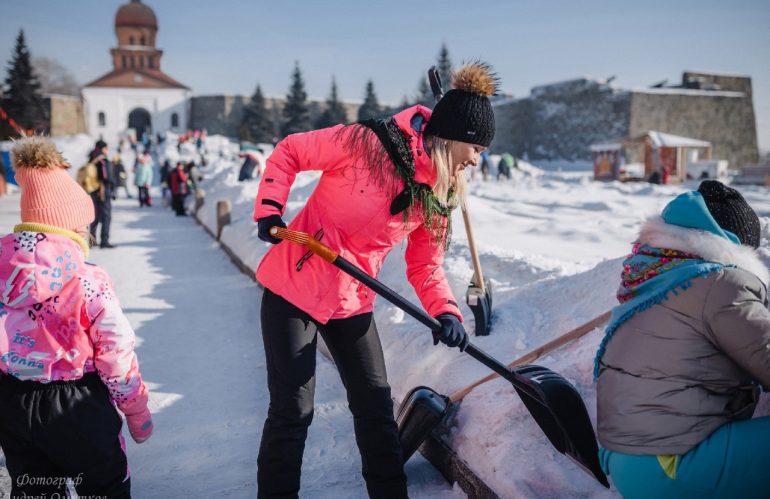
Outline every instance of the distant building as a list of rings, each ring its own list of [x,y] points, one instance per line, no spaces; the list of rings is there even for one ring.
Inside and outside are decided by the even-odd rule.
[[[758,152],[756,126],[750,77],[688,71],[683,73],[682,83],[674,87],[659,86],[643,89],[620,89],[606,82],[584,78],[533,88],[528,97],[514,100],[500,101],[493,104],[497,123],[497,131],[491,147],[493,152],[507,151],[534,161],[545,160],[592,161],[591,144],[612,143],[624,138],[641,136],[651,130],[687,137],[694,137],[711,143],[713,158],[728,160],[731,169],[758,162]]]
[[[46,109],[49,124],[48,133],[53,136],[72,135],[86,132],[82,100],[78,97],[68,95],[52,94],[44,95],[44,102]]]
[[[217,134],[238,138],[244,107],[250,102],[250,96],[234,95],[209,95],[191,97],[191,110],[190,129],[205,129],[210,134]],[[265,107],[271,114],[273,121],[276,126],[275,135],[280,136],[278,127],[282,119],[282,110],[286,101],[285,97],[265,97]],[[319,116],[326,108],[325,101],[308,100],[309,115],[311,123],[315,123]],[[355,122],[360,104],[345,102],[341,102],[345,110],[348,122]]]
[[[244,107],[251,97],[236,95],[216,95],[192,97],[192,90],[160,70],[163,51],[155,47],[158,24],[154,11],[139,0],[132,0],[118,8],[115,19],[117,46],[111,50],[113,70],[82,87],[86,130],[91,136],[104,138],[111,146],[130,129],[138,138],[142,132],[156,133],[168,131],[182,133],[189,129],[206,129],[209,134],[220,134],[232,137],[238,137]],[[277,126],[281,120],[281,111],[285,101],[284,97],[266,98],[266,106],[272,113]],[[314,122],[325,108],[325,102],[309,101],[310,120]],[[343,103],[350,121],[355,121],[359,104]]]
[[[111,50],[113,69],[108,73],[85,85],[82,90],[85,109],[86,126],[89,134],[95,137],[103,137],[112,147],[121,135],[132,129],[138,138],[143,132],[152,133],[171,131],[178,133],[184,132],[188,126],[190,89],[161,70],[161,59],[164,52],[156,48],[157,20],[154,11],[139,0],[132,0],[118,9],[115,19],[115,30],[117,37],[117,47]]]
[[[641,136],[627,138],[621,142],[590,145],[593,158],[594,178],[598,180],[615,180],[627,178],[649,179],[655,174],[671,183],[680,183],[690,178],[696,178],[688,168],[695,170],[697,166],[699,176],[705,171],[706,177],[718,178],[717,162],[711,160],[712,148],[711,143],[692,138],[678,136],[651,130]],[[712,163],[715,169],[712,176],[706,167]]]

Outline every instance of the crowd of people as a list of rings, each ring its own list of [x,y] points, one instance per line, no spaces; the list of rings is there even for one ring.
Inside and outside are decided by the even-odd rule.
[[[120,189],[124,191],[127,199],[135,198],[129,189],[129,176],[120,152],[110,156],[109,148],[106,142],[100,139],[88,155],[88,162],[77,171],[77,182],[91,198],[95,209],[95,218],[90,225],[91,243],[101,248],[114,248],[115,246],[110,240],[110,234],[112,214],[112,202],[116,200]],[[172,207],[177,216],[186,216],[185,200],[188,195],[195,190],[201,178],[195,161],[177,161],[173,169],[168,159],[159,169],[160,176],[159,180],[164,207]],[[146,146],[142,142],[149,136],[144,133],[138,147],[134,147],[135,142],[131,141],[132,147],[136,151],[133,169],[133,185],[136,190],[139,207],[153,207],[151,188],[153,184],[155,167],[152,151],[153,143],[148,139]],[[120,143],[118,150],[124,149],[125,145]]]
[[[518,169],[518,159],[514,156],[507,152],[503,152],[497,161],[491,156],[489,151],[487,150],[481,154],[480,165],[478,169],[481,173],[483,181],[488,181],[491,176],[493,167],[496,169],[496,180],[500,181],[504,179],[509,181],[512,177],[512,169]],[[471,172],[470,181],[475,180],[476,170],[475,169]]]
[[[189,130],[178,137],[177,146],[177,151],[180,152],[185,143],[194,144],[196,150],[199,154],[203,154],[205,151],[205,142],[207,135],[207,131],[195,129],[196,130]]]

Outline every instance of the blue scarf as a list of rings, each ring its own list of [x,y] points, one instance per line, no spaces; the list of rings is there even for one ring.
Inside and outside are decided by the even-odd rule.
[[[695,255],[664,248],[654,248],[636,242],[631,253],[623,263],[622,282],[618,292],[618,299],[621,303],[613,309],[610,320],[598,349],[594,366],[594,379],[598,378],[600,370],[600,362],[608,343],[619,326],[639,312],[647,309],[666,300],[670,293],[678,294],[678,290],[685,290],[691,286],[692,278],[704,277],[713,272],[721,270],[725,265],[706,261]],[[662,212],[664,222],[682,227],[703,230],[729,240],[734,243],[741,245],[736,235],[721,228],[712,217],[700,193],[692,191],[680,195],[669,203]]]

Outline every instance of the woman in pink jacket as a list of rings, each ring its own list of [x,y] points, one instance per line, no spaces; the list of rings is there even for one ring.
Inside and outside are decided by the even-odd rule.
[[[306,204],[291,222],[289,228],[308,232],[371,275],[377,276],[389,250],[406,238],[407,275],[425,309],[443,324],[433,342],[463,349],[468,341],[459,308],[441,268],[449,239],[450,211],[464,200],[464,168],[477,165],[480,153],[490,144],[494,133],[494,117],[488,97],[496,92],[497,80],[486,64],[476,63],[461,68],[453,77],[453,88],[437,104],[434,111],[416,105],[384,120],[374,120],[287,136],[269,157],[256,200],[254,215],[261,239],[275,244],[260,262],[256,277],[265,287],[261,310],[261,322],[267,362],[270,403],[258,457],[258,497],[296,497],[299,491],[302,455],[308,428],[312,420],[317,332],[321,333],[332,354],[346,388],[362,462],[362,471],[370,497],[406,498],[406,477],[381,346],[372,313],[374,293],[335,267],[295,245],[284,243],[268,234],[271,227],[281,226],[289,191],[298,171],[322,170],[321,178]]]
[[[138,370],[133,331],[119,305],[110,278],[104,270],[85,261],[88,251],[89,225],[94,218],[94,202],[66,171],[69,167],[49,139],[34,137],[20,140],[13,150],[16,177],[21,188],[21,222],[12,233],[0,238],[0,444],[12,482],[11,497],[65,497],[65,478],[71,478],[80,497],[130,498],[130,480],[118,409],[125,414],[130,434],[138,444],[149,438],[154,426],[147,405],[148,393]]]

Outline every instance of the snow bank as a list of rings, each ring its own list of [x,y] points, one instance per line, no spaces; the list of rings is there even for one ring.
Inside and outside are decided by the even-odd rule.
[[[59,150],[71,166],[70,172],[74,175],[79,167],[88,162],[88,155],[94,147],[96,141],[87,134],[77,134],[68,136],[54,137],[53,140]]]
[[[93,148],[96,140],[85,134],[78,134],[76,135],[62,136],[53,138],[54,143],[65,159],[71,166],[69,172],[74,178],[78,168],[87,162],[88,158],[88,154]],[[9,151],[13,148],[13,141],[2,141],[2,149]],[[9,193],[15,192],[15,187],[9,183]],[[5,166],[10,168],[10,165]]]

